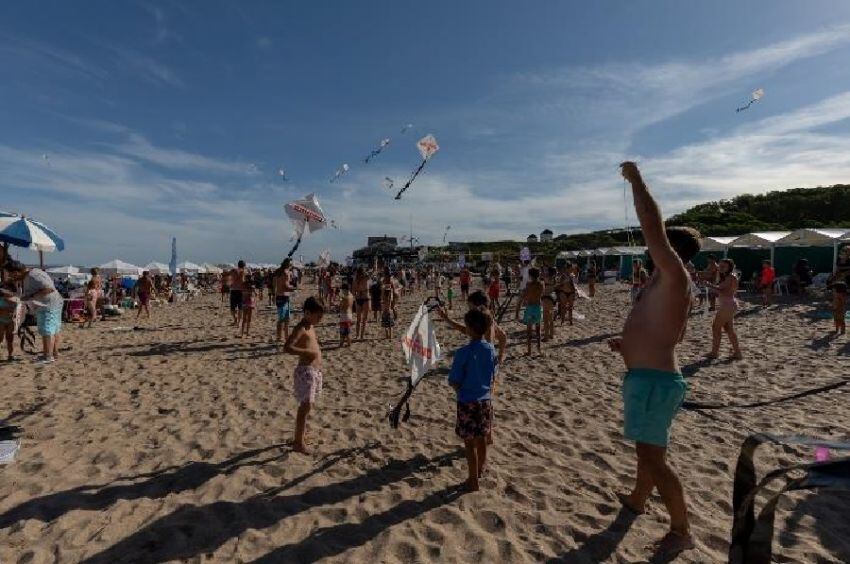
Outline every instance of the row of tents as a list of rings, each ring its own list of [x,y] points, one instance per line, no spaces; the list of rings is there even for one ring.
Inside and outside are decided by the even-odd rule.
[[[717,237],[706,237],[701,240],[701,251],[694,261],[697,267],[703,267],[708,254],[714,254],[732,258],[747,271],[755,270],[759,261],[765,259],[770,260],[779,274],[790,274],[794,263],[801,258],[805,258],[811,262],[814,269],[819,272],[836,272],[845,257],[840,256],[840,251],[846,247],[850,247],[850,228],[806,228],[789,231],[777,231],[755,232],[737,236]],[[557,258],[567,260],[593,257],[598,263],[610,265],[612,261],[606,261],[606,257],[616,257],[620,271],[628,270],[634,258],[645,255],[646,247],[636,246],[627,247],[622,246],[560,252]]]
[[[151,262],[141,267],[121,260],[115,259],[97,267],[104,275],[138,276],[147,271],[153,274],[170,274],[170,268],[168,264],[157,262]],[[198,274],[221,274],[227,269],[235,268],[235,265],[229,264],[216,265],[208,263],[198,264],[187,261],[176,264],[177,273]],[[49,274],[73,276],[81,273],[81,269],[71,265],[46,269]],[[254,270],[266,268],[276,268],[278,265],[268,264],[252,264],[247,265],[249,269]]]

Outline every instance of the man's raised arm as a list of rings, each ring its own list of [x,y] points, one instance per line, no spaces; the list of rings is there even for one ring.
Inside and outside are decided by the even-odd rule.
[[[670,244],[666,234],[660,210],[656,202],[647,188],[635,163],[630,161],[621,163],[621,171],[624,178],[631,184],[636,212],[639,220],[643,236],[654,264],[663,271],[672,272],[682,270],[682,263]]]

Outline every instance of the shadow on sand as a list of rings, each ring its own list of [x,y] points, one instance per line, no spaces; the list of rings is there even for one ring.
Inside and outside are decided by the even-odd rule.
[[[87,563],[111,564],[120,561],[127,561],[128,555],[133,555],[130,561],[149,562],[161,562],[187,559],[213,552],[230,539],[237,537],[249,529],[259,530],[274,526],[282,520],[322,505],[330,505],[377,490],[420,472],[433,471],[465,456],[461,449],[453,452],[429,459],[420,454],[403,461],[393,460],[380,467],[344,481],[312,488],[301,494],[279,495],[282,491],[310,477],[300,477],[287,484],[266,491],[241,501],[220,501],[203,505],[182,505],[171,513],[159,518],[105,550],[86,559]],[[285,555],[314,551],[326,551],[330,554],[338,553],[339,547],[353,547],[376,535],[379,522],[370,517],[364,523],[351,525],[344,524],[317,531],[302,543],[280,547],[270,561],[291,562]],[[455,498],[450,490],[443,490],[421,502],[406,502],[401,505],[399,521],[416,516],[421,510],[418,506],[438,506]],[[320,466],[309,474],[322,471]],[[390,516],[384,515],[384,522]]]
[[[121,500],[145,498],[163,498],[170,494],[195,489],[217,475],[231,473],[241,467],[258,466],[278,460],[287,455],[282,453],[266,458],[256,458],[270,451],[281,449],[284,445],[278,444],[243,452],[217,463],[193,461],[181,466],[173,466],[153,472],[129,477],[121,477],[108,484],[83,486],[34,498],[10,509],[0,516],[0,529],[8,527],[22,520],[35,519],[45,522],[50,522],[71,511],[78,510],[102,510]]]

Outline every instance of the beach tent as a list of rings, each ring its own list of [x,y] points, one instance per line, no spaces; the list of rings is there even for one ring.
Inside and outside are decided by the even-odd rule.
[[[118,259],[113,260],[103,264],[98,267],[104,274],[110,275],[114,274],[121,275],[133,275],[137,276],[141,275],[143,269],[137,266]]]
[[[177,264],[177,270],[180,272],[193,273],[197,273],[201,271],[201,266],[196,264],[189,261],[185,261]]]
[[[167,274],[170,272],[169,265],[159,262],[153,262],[149,263],[143,267],[143,270],[149,271],[150,273],[157,274]]]
[[[845,241],[850,241],[850,229],[846,228],[807,228],[793,231],[784,237],[776,241],[776,246],[807,247],[832,247],[833,251],[832,258],[832,272],[834,273],[837,268],[839,245]]]
[[[706,237],[700,240],[700,251],[705,252],[723,252],[723,258],[726,258],[730,244],[742,236],[727,236],[723,237]]]
[[[208,263],[204,263],[200,266],[202,266],[203,272],[214,274],[219,274],[223,273],[223,269],[215,265]]]
[[[733,247],[754,248],[770,248],[770,260],[772,265],[774,260],[776,243],[783,238],[791,234],[791,231],[768,231],[764,232],[756,232],[743,235],[731,241],[729,245]]]
[[[68,265],[69,266],[65,266],[57,267],[46,270],[48,274],[69,276],[70,275],[79,274],[80,270],[76,267]]]

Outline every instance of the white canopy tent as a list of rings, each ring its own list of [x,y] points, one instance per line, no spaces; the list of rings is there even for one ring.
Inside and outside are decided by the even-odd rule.
[[[209,263],[203,263],[201,266],[203,270],[202,271],[206,273],[219,274],[223,273],[223,269],[219,268],[219,267]]]
[[[727,257],[729,247],[732,242],[741,237],[740,235],[736,236],[714,237],[706,237],[700,240],[700,251],[717,252],[723,251],[723,258]]]
[[[189,261],[185,261],[177,264],[177,268],[178,272],[194,273],[198,273],[202,270],[201,266],[195,263]]]
[[[775,254],[775,248],[778,241],[792,233],[791,231],[768,231],[764,232],[755,232],[740,236],[732,241],[729,245],[733,247],[754,248],[770,248],[770,261],[773,265]]]
[[[170,272],[169,265],[159,262],[153,261],[144,266],[143,269],[151,273],[156,274],[169,274]]]
[[[72,275],[79,274],[80,270],[76,267],[69,265],[59,267],[51,268],[46,271],[48,274],[59,275]]]
[[[123,261],[119,259],[115,259],[103,264],[98,267],[104,274],[113,275],[133,275],[137,276],[141,275],[143,269],[135,265]]]
[[[850,241],[850,229],[844,228],[806,228],[793,231],[784,237],[776,241],[776,245],[781,246],[832,246],[833,250],[832,271],[835,272],[837,268],[838,254],[838,247],[841,242]]]

